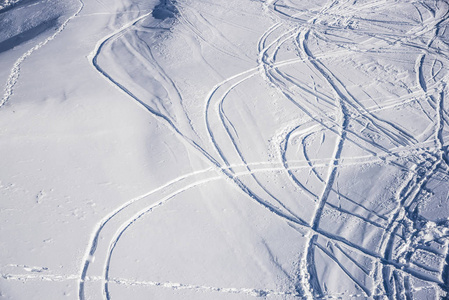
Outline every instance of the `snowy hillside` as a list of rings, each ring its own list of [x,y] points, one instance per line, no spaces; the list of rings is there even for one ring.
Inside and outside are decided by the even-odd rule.
[[[12,6],[21,0],[1,0],[0,3],[0,9],[5,9]]]
[[[321,0],[93,0],[23,0],[0,2],[0,151],[0,299],[441,299],[449,296],[449,109],[448,96],[449,34],[449,2],[438,0],[411,1]]]

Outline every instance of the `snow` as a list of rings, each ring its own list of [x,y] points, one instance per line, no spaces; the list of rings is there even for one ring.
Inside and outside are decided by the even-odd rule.
[[[12,6],[20,1],[21,0],[4,0],[0,1],[0,10],[3,10],[7,8]]]
[[[442,1],[343,1],[169,0],[155,1],[24,0],[0,2],[0,81],[3,89],[0,111],[0,299],[335,299],[434,299],[447,297],[449,290],[449,215],[447,73],[449,39],[446,31],[449,13],[449,4]]]

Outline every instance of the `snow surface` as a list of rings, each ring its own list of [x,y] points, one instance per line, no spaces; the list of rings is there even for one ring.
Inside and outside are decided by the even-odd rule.
[[[449,60],[448,5],[447,1],[285,0],[161,0],[96,0],[24,0],[0,2],[0,80],[3,84],[0,113],[0,299],[336,299],[435,299],[447,297],[449,290],[449,153],[448,70]]]
[[[2,10],[12,6],[19,2],[21,0],[0,0],[0,10]]]

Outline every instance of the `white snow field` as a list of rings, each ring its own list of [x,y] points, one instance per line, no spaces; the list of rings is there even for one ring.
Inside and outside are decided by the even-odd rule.
[[[104,0],[4,0],[0,2],[0,198],[0,299],[388,299],[397,300],[444,299],[449,296],[449,73],[449,2],[441,0]]]

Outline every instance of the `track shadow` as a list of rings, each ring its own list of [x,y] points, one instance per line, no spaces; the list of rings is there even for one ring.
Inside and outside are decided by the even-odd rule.
[[[44,32],[52,28],[56,27],[58,20],[57,16],[53,19],[47,20],[32,28],[18,34],[1,42],[0,43],[0,53],[4,52],[32,39]]]

